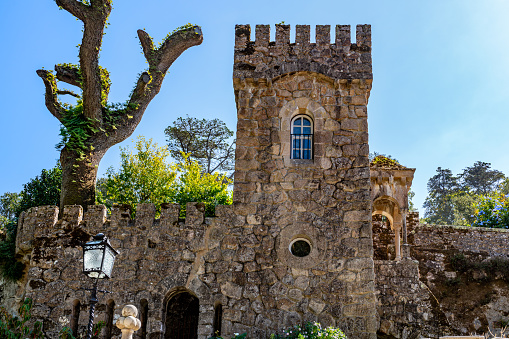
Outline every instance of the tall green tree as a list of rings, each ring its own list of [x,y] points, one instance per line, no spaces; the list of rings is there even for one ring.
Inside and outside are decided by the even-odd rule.
[[[47,109],[62,125],[61,132],[62,138],[60,159],[62,170],[62,187],[60,206],[77,204],[85,206],[95,204],[95,188],[98,166],[103,156],[109,148],[129,137],[138,125],[148,105],[159,91],[170,66],[184,51],[193,46],[201,44],[203,38],[200,26],[184,25],[168,35],[160,45],[156,46],[149,35],[144,30],[138,30],[138,36],[149,68],[140,74],[130,95],[125,104],[108,104],[108,97],[111,84],[108,71],[99,65],[99,58],[105,26],[112,9],[112,0],[54,0],[58,6],[72,15],[83,24],[83,36],[79,49],[79,65],[59,64],[55,66],[55,72],[42,69],[36,71],[45,84],[45,101]],[[78,99],[76,105],[67,105],[60,103],[59,95],[72,95]],[[58,82],[62,82],[76,87],[81,93],[76,95],[73,91],[59,89]]]
[[[6,192],[0,198],[0,230],[4,229],[7,223],[14,221],[16,215],[19,210],[20,194],[16,193]]]
[[[425,217],[429,223],[438,224],[453,224],[454,220],[454,205],[451,196],[454,193],[458,191],[458,178],[452,174],[451,170],[438,167],[434,176],[430,178],[427,184],[428,194],[423,206],[425,209]]]
[[[112,168],[108,168],[106,180],[101,180],[100,189],[105,192],[104,196],[100,195],[98,200],[110,206],[114,203],[128,204],[135,209],[138,203],[154,203],[157,207],[162,203],[173,201],[173,186],[176,174],[171,165],[166,162],[169,156],[169,152],[166,147],[161,147],[151,141],[152,139],[147,140],[143,137],[139,137],[135,143],[135,153],[127,148],[121,148],[121,161],[120,168],[117,172]]]
[[[182,154],[183,160],[175,164],[174,167],[178,174],[175,186],[173,201],[181,205],[181,214],[184,214],[185,208],[187,202],[203,202],[205,205],[205,214],[208,216],[213,216],[215,212],[215,206],[232,204],[232,194],[228,189],[228,185],[230,181],[226,176],[226,174],[210,173],[203,171],[202,167],[198,161],[191,159],[189,155]]]
[[[463,188],[472,190],[474,194],[487,195],[496,190],[498,185],[505,179],[505,175],[500,171],[491,169],[491,164],[484,162],[478,161],[473,164],[475,165],[465,168],[460,176]]]
[[[58,206],[60,201],[61,186],[62,180],[62,170],[59,165],[58,165],[53,168],[48,170],[44,168],[39,175],[32,179],[27,183],[23,185],[23,190],[19,193],[20,199],[16,214],[18,215],[23,211],[25,211],[32,207],[48,205],[54,205]]]
[[[204,202],[207,216],[213,216],[216,204],[232,204],[231,194],[228,190],[229,179],[223,174],[215,173],[206,173],[198,161],[191,159],[188,154],[181,154],[182,161],[172,164],[168,164],[169,152],[166,147],[161,147],[149,140],[139,137],[136,143],[134,152],[126,148],[121,148],[121,165],[118,171],[108,169],[107,178],[100,180],[98,199],[100,203],[105,203],[110,206],[115,203],[129,204],[135,211],[137,203],[154,203],[157,207],[162,203],[177,203],[181,205],[181,214],[185,215],[185,207],[187,202]]]
[[[224,122],[218,119],[199,119],[187,116],[184,118],[180,117],[164,130],[167,137],[168,147],[173,158],[180,161],[184,160],[183,154],[189,154],[190,158],[198,161],[207,173],[212,173],[217,171],[226,172],[233,170],[235,157],[235,141],[228,141],[235,133],[228,128]]]

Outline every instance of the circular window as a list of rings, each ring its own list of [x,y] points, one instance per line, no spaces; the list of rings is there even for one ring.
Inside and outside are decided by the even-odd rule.
[[[310,243],[307,239],[300,238],[293,240],[290,244],[289,249],[292,254],[293,255],[297,257],[305,257],[309,255],[311,251],[311,245]]]

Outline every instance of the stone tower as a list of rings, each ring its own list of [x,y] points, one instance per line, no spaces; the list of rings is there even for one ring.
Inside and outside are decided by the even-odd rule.
[[[290,25],[276,25],[275,42],[270,42],[270,26],[257,24],[255,41],[250,40],[251,30],[249,25],[236,25],[233,79],[238,115],[234,199],[236,214],[246,216],[248,232],[253,231],[267,249],[263,254],[257,254],[256,261],[261,264],[260,269],[272,269],[278,278],[261,286],[260,294],[269,319],[271,314],[279,314],[284,318],[293,317],[295,323],[310,320],[340,327],[352,338],[375,338],[377,326],[374,286],[373,252],[371,222],[370,178],[367,115],[367,105],[372,82],[371,47],[371,29],[369,25],[357,25],[355,44],[350,41],[350,26],[336,25],[335,42],[331,44],[330,26],[316,26],[316,43],[310,43],[310,25],[296,25],[295,43],[290,43]]]

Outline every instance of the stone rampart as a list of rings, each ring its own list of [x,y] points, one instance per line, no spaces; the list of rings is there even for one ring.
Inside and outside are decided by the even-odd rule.
[[[209,338],[217,329],[217,311],[221,310],[221,333],[225,338],[235,333],[247,332],[250,338],[264,338],[284,327],[307,321],[318,321],[325,325],[337,325],[351,333],[357,330],[358,323],[366,309],[355,296],[344,296],[346,283],[365,276],[364,262],[354,258],[331,262],[326,256],[320,256],[318,265],[291,265],[292,258],[287,255],[288,245],[280,234],[261,224],[259,219],[244,213],[246,206],[217,206],[216,211],[217,217],[205,219],[203,204],[187,204],[187,217],[179,220],[179,205],[162,204],[160,219],[155,219],[156,211],[153,204],[138,204],[135,221],[130,219],[130,210],[125,206],[116,206],[108,220],[104,206],[91,206],[84,214],[81,206],[67,206],[58,220],[58,207],[46,206],[33,208],[23,214],[20,220],[17,252],[29,265],[23,296],[33,298],[35,304],[33,311],[34,320],[43,320],[47,335],[54,338],[65,322],[76,328],[84,328],[88,320],[88,293],[81,288],[91,287],[92,281],[82,274],[82,256],[81,243],[90,240],[91,235],[102,232],[108,236],[113,247],[119,251],[111,279],[102,281],[99,287],[113,293],[100,296],[96,321],[103,320],[108,324],[101,337],[108,338],[119,334],[112,320],[124,304],[132,304],[141,309],[146,305],[146,314],[141,318],[147,338],[158,338],[168,326],[171,314],[170,299],[184,291],[199,299],[198,338]],[[358,284],[354,291],[370,290],[371,285]],[[322,247],[333,243],[322,237]],[[377,322],[368,325],[375,332]]]
[[[414,230],[412,245],[422,249],[454,250],[484,254],[490,256],[509,256],[509,230],[503,229],[457,226],[430,225],[420,224]]]
[[[316,25],[316,43],[310,43],[310,25],[296,25],[295,43],[290,43],[290,25],[276,25],[275,42],[270,42],[270,25],[256,25],[255,41],[251,41],[251,25],[236,25],[235,38],[234,78],[272,79],[283,74],[302,71],[320,73],[332,79],[372,79],[371,50],[371,25],[357,25],[356,32],[356,43],[351,43],[350,25],[336,25],[335,30],[335,43],[331,43],[330,32],[332,28],[328,25]]]

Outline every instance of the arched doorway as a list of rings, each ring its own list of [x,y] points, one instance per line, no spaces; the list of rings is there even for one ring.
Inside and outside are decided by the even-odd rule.
[[[393,198],[386,196],[377,198],[373,203],[372,220],[373,243],[374,249],[374,260],[401,260],[401,248],[400,235],[402,227],[402,217],[397,202]]]
[[[165,310],[165,330],[164,339],[197,339],[198,335],[199,300],[195,295],[191,294],[188,290],[182,289],[169,294],[166,299],[164,304]]]

